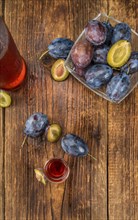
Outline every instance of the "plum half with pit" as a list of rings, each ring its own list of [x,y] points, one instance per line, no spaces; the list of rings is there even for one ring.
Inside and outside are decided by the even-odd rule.
[[[51,72],[52,77],[55,81],[59,81],[60,82],[65,80],[69,75],[69,73],[65,66],[65,61],[63,59],[59,59],[52,65]]]

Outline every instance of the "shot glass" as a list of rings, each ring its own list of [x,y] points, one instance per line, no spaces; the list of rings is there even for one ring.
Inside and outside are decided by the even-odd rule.
[[[5,23],[1,17],[0,18],[0,89],[11,90],[18,88],[23,82],[25,80],[26,72],[26,66],[24,60],[21,56],[10,33]]]
[[[65,163],[64,159],[60,158],[53,158],[49,160],[48,160],[45,165],[44,168],[44,174],[47,180],[54,183],[61,183],[65,181],[68,177],[70,172],[70,169],[66,162]]]

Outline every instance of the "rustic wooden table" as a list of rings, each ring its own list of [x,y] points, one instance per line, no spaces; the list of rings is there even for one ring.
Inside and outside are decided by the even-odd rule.
[[[137,8],[137,0],[119,0],[115,1],[101,0],[32,0],[0,0],[0,8],[1,14],[5,20],[20,51],[26,61],[28,72],[28,78],[26,83],[20,90],[11,93],[13,99],[13,103],[11,107],[6,109],[0,109],[0,220],[108,220],[138,220],[138,110],[138,87],[119,105],[112,104],[108,102],[91,92],[71,76],[66,81],[59,83],[52,80],[48,71],[40,66],[35,58],[31,59],[36,54],[46,49],[47,46],[51,40],[57,37],[67,37],[75,40],[89,19],[93,18],[100,12],[104,12],[109,13],[116,18],[126,22],[138,31]],[[80,158],[75,158],[65,155],[60,146],[60,141],[56,144],[49,144],[44,140],[40,143],[36,140],[29,139],[22,152],[18,151],[23,138],[23,130],[24,124],[28,116],[37,111],[45,113],[49,116],[51,122],[59,122],[63,129],[63,133],[74,133],[79,135],[86,140],[89,146],[90,153],[96,157],[97,161],[92,160],[90,157]],[[68,163],[71,169],[70,177],[65,183],[57,185],[48,183],[44,186],[35,180],[34,168],[43,166],[46,160],[53,157],[63,157]],[[36,146],[41,147],[35,150]]]

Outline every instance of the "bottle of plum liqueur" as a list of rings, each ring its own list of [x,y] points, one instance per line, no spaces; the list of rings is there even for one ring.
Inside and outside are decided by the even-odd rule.
[[[10,33],[6,25],[1,17],[0,18],[0,89],[12,90],[17,88],[22,84],[26,77],[26,66],[24,60],[21,56]]]
[[[67,164],[64,160],[65,159],[59,158],[53,158],[49,160],[45,163],[43,170],[42,168],[38,168],[34,170],[36,175],[37,180],[41,182],[45,185],[46,185],[46,181],[48,181],[54,183],[61,183],[65,181],[68,177],[70,172],[69,166]]]

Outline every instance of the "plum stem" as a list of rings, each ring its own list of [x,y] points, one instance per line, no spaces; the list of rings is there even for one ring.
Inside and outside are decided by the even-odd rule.
[[[27,135],[26,135],[23,140],[22,145],[21,143],[21,148],[23,148],[27,138]]]
[[[95,160],[98,160],[90,154],[88,153],[89,156]]]
[[[37,52],[37,53],[36,52],[34,56],[29,57],[29,60],[31,60],[34,59],[36,57],[38,60],[41,60],[43,56],[49,52],[48,50],[40,53],[40,52]],[[42,53],[42,54],[41,53]],[[41,54],[41,55],[40,55]]]
[[[39,60],[41,60],[43,56],[47,54],[49,51],[49,50],[45,51],[44,51],[39,58]]]

